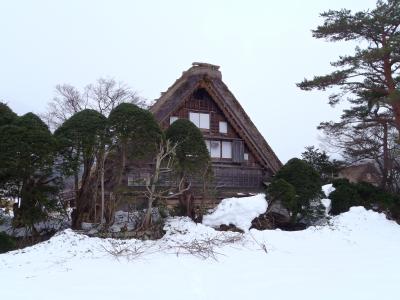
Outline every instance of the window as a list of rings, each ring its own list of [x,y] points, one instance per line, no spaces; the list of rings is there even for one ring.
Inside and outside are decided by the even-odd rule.
[[[210,141],[210,156],[213,158],[220,158],[221,156],[221,145],[220,141]]]
[[[205,140],[206,145],[212,159],[213,158],[221,158],[232,159],[232,142],[228,141]]]
[[[232,144],[231,142],[223,141],[222,144],[222,153],[221,157],[231,159],[232,157]]]
[[[209,129],[210,127],[210,118],[209,114],[205,113],[201,113],[191,112],[189,114],[189,118],[191,122],[195,124],[198,128],[203,129]]]
[[[247,161],[249,160],[249,154],[248,153],[244,153],[244,160]]]
[[[210,145],[210,140],[205,140],[205,142],[207,149],[210,155],[210,148],[211,150]]]
[[[170,125],[174,122],[179,119],[177,116],[171,116],[170,119]]]
[[[227,127],[227,122],[220,121],[219,124],[219,132],[222,133],[226,134],[228,132]]]
[[[133,186],[134,184],[134,180],[133,176],[128,176],[128,186]]]

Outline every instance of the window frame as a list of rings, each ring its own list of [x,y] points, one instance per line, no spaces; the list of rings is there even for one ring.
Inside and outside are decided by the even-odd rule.
[[[221,145],[222,145],[221,141],[217,140],[210,140],[210,157],[213,158],[221,159]],[[218,154],[219,152],[218,156],[213,156],[213,150],[212,143],[218,143],[219,147],[218,145]],[[215,151],[214,153],[216,153]]]
[[[189,111],[189,120],[194,124],[200,129],[205,130],[210,130],[211,117],[210,115],[212,114],[201,112]],[[207,118],[202,120],[202,116]],[[205,124],[205,127],[201,127],[204,126]]]
[[[228,123],[225,121],[219,121],[219,133],[226,134],[228,133]],[[221,125],[224,124],[225,126],[225,131],[222,131],[221,129]]]
[[[233,151],[232,142],[230,141],[222,141],[221,144],[221,158],[224,159],[232,159],[233,157]],[[224,155],[224,154],[228,153],[226,152],[226,148],[224,152],[224,145],[229,145],[229,154],[228,156]]]

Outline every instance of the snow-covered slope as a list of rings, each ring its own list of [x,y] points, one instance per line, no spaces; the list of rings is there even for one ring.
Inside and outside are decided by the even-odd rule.
[[[94,299],[99,300],[108,299],[242,299],[335,299],[398,299],[398,284],[400,265],[400,226],[388,220],[381,214],[356,207],[349,212],[333,218],[330,226],[320,227],[294,232],[275,230],[262,231],[252,230],[245,234],[218,232],[202,224],[196,224],[185,218],[172,219],[166,226],[167,234],[163,239],[153,242],[104,240],[88,237],[66,230],[46,242],[21,250],[0,255],[1,299],[42,299]],[[242,236],[243,240],[216,248],[217,260],[209,259],[203,260],[188,254],[183,245],[191,243],[202,246],[200,242]],[[109,252],[127,253],[115,259]],[[268,252],[262,250],[265,246]]]

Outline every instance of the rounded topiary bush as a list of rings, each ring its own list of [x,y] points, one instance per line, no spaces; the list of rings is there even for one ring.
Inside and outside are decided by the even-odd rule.
[[[293,158],[288,161],[278,172],[275,177],[277,179],[283,179],[287,182],[291,184],[295,189],[296,193],[300,206],[305,207],[309,206],[309,202],[314,199],[321,195],[321,188],[322,184],[318,172],[314,170],[314,168],[305,161],[297,158]]]
[[[281,201],[282,205],[291,212],[296,211],[298,204],[296,198],[296,191],[294,187],[284,179],[274,179],[268,187],[266,193],[267,197],[270,201],[269,205],[276,201]]]
[[[8,251],[14,250],[16,248],[16,244],[14,239],[10,236],[2,232],[0,232],[0,253],[4,253]]]
[[[303,160],[297,158],[293,158],[286,163],[276,174],[267,190],[267,194],[270,200],[278,200],[283,207],[287,209],[290,214],[290,222],[293,224],[301,222],[305,224],[310,225],[314,223],[323,216],[323,208],[320,204],[319,200],[322,194],[320,175],[310,164]]]
[[[175,168],[177,172],[184,174],[188,174],[192,175],[197,174],[202,174],[208,168],[210,160],[210,156],[202,134],[199,128],[190,121],[185,119],[179,119],[172,124],[165,132],[166,138],[170,140],[173,144],[177,144],[176,153],[176,163]]]
[[[336,189],[328,196],[331,200],[331,208],[329,213],[333,215],[337,215],[341,213],[349,211],[350,207],[355,206],[363,205],[362,200],[359,194],[355,185],[351,184],[348,180],[340,179],[341,180],[333,181],[333,185]]]

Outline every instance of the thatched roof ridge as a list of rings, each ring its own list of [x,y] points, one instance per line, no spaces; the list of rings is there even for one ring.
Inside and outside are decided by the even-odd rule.
[[[218,66],[202,63],[193,63],[193,66],[188,70],[182,73],[182,76],[164,93],[161,96],[150,109],[154,114],[157,120],[161,122],[170,116],[179,106],[182,103],[192,94],[195,89],[201,86],[208,91],[220,107],[231,119],[237,126],[243,138],[256,155],[261,164],[275,173],[279,170],[282,164],[278,158],[237,100],[224,83]]]

